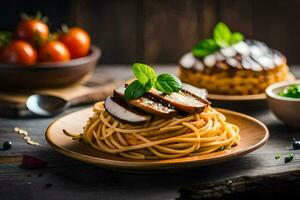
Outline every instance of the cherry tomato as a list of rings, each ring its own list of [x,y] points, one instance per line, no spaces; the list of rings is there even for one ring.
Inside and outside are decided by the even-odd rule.
[[[70,60],[70,54],[66,46],[62,43],[58,41],[52,41],[45,43],[38,51],[38,60],[42,62],[53,62],[66,61]]]
[[[80,28],[75,27],[67,30],[66,32],[59,35],[59,40],[66,45],[69,50],[72,59],[73,58],[77,58],[85,56],[88,54],[90,47],[91,40],[89,35],[87,32]]]
[[[1,60],[6,63],[16,64],[29,65],[33,65],[36,63],[37,59],[37,54],[36,50],[32,47],[32,45],[27,42],[18,40],[15,40],[8,44],[3,50],[1,55],[2,59]]]
[[[33,45],[36,46],[40,46],[45,43],[48,39],[49,33],[49,29],[46,23],[39,19],[37,19],[33,18],[35,19],[30,19],[22,20],[18,25],[16,31],[16,38],[19,39],[27,41]]]

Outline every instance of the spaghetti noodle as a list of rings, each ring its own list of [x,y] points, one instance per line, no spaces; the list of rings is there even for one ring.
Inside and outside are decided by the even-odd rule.
[[[225,121],[226,119],[224,115],[209,106],[201,113],[185,116],[177,115],[170,119],[162,118],[155,116],[148,123],[141,125],[132,125],[118,121],[111,116],[105,109],[104,102],[99,102],[94,105],[93,111],[94,115],[88,121],[83,133],[80,137],[85,142],[95,149],[106,153],[117,154],[123,157],[135,159],[167,159],[206,154],[227,148],[237,145],[240,139],[238,127]]]

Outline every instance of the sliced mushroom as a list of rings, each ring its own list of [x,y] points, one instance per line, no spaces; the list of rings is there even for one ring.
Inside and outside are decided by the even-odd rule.
[[[210,103],[211,102],[207,101],[207,98],[208,94],[206,89],[196,87],[189,84],[183,83],[183,87],[182,90],[190,93],[191,94],[196,96],[202,99],[203,100],[205,100],[205,103],[210,104]]]
[[[171,106],[169,106],[169,107],[158,101],[156,101],[147,97],[141,97],[139,98],[130,100],[127,102],[129,105],[151,114],[152,114],[166,118],[170,118],[174,116],[177,113],[175,109]],[[124,97],[125,89],[127,89],[123,86],[124,87],[119,87],[118,89],[114,90],[114,93],[113,98],[117,100],[115,101],[124,101]]]
[[[162,103],[151,99],[146,97],[140,97],[142,98],[135,99],[128,101],[129,104],[146,112],[149,113],[166,118],[172,118],[177,113],[176,110],[170,107],[166,106]]]
[[[137,111],[130,110],[132,109],[126,107],[126,105],[121,105],[116,102],[110,97],[109,96],[106,100],[104,105],[107,112],[112,116],[118,120],[123,122],[136,125],[145,123],[151,119],[151,116],[136,112]]]
[[[146,96],[150,98],[160,102],[165,105],[165,104],[173,106],[177,109],[191,114],[203,112],[209,103],[208,101],[197,95],[200,92],[194,92],[195,94],[192,93],[187,90],[184,89],[178,92],[175,92],[168,94],[163,93],[154,89],[152,89],[148,92],[147,92]]]

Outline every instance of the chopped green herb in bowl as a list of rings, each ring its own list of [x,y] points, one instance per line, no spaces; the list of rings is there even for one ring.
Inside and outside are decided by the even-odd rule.
[[[300,84],[298,85],[292,85],[285,87],[283,91],[277,94],[280,95],[278,96],[293,98],[300,98]]]

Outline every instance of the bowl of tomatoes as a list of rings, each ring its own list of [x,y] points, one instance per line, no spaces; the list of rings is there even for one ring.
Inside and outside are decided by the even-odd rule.
[[[94,69],[101,55],[101,51],[98,47],[91,45],[91,40],[89,35],[84,29],[77,27],[68,28],[67,26],[63,25],[60,31],[54,33],[50,33],[49,28],[44,18],[38,13],[35,17],[23,16],[20,22],[13,32],[0,32],[0,90],[27,90],[45,88],[50,88],[63,87],[87,80],[87,78]]]

